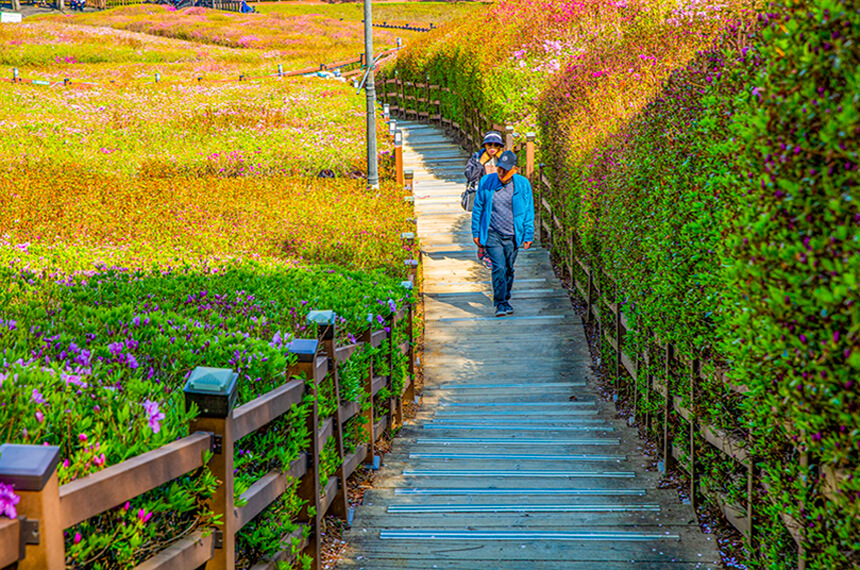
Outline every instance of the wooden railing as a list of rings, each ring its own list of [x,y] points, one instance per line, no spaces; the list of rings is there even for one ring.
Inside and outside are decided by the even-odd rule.
[[[214,528],[199,528],[137,566],[137,570],[173,569],[194,570],[205,564],[207,569],[233,569],[235,565],[235,534],[295,483],[305,505],[299,516],[300,530],[284,538],[286,543],[301,542],[298,551],[286,550],[252,568],[259,570],[278,568],[278,562],[291,562],[301,553],[311,557],[314,569],[319,567],[321,521],[328,512],[346,520],[348,507],[345,481],[364,461],[374,462],[375,444],[384,431],[403,424],[403,399],[415,400],[413,306],[408,304],[386,321],[387,331],[367,329],[358,343],[336,347],[336,325],[321,326],[319,338],[292,342],[290,348],[297,361],[286,371],[287,383],[219,417],[202,415],[191,423],[187,437],[69,483],[58,485],[57,467],[59,447],[0,445],[0,482],[13,482],[20,497],[19,520],[0,519],[0,569],[17,563],[18,570],[60,570],[65,568],[64,530],[200,468],[206,466],[220,482],[209,506],[223,523]],[[339,406],[334,416],[320,419],[316,396],[312,400],[306,427],[316,436],[311,446],[297,457],[286,471],[274,470],[257,481],[236,501],[234,497],[234,443],[272,422],[302,403],[306,394],[315,395],[321,381],[330,377]],[[367,411],[361,411],[359,401],[340,401],[338,368],[365,345],[378,347],[389,339],[389,376],[374,375],[372,361],[363,383],[364,398],[372,402]],[[366,443],[360,444],[354,453],[344,456],[343,424],[361,413],[365,418]],[[320,484],[320,453],[331,435],[335,437],[340,464],[323,489]],[[409,358],[408,374],[401,393],[393,394],[393,364],[397,351]],[[395,331],[401,321],[406,328],[407,340],[395,346]],[[374,417],[374,400],[389,411],[381,417]],[[385,387],[391,395],[381,403],[377,394]],[[414,241],[413,233],[402,236],[411,250]],[[21,465],[25,464],[28,480],[22,480]],[[408,286],[415,282],[416,270],[412,270]],[[196,398],[186,389],[186,401]]]
[[[628,398],[635,412],[643,387],[649,402],[652,393],[660,396],[662,405],[659,413],[636,413],[635,418],[646,435],[655,434],[661,454],[663,472],[677,467],[686,475],[693,504],[701,497],[711,502],[737,530],[745,536],[754,550],[756,545],[755,518],[756,506],[775,499],[756,469],[757,459],[749,454],[750,445],[747,439],[709,424],[700,413],[709,403],[700,396],[700,388],[704,382],[719,382],[732,392],[743,395],[747,388],[728,381],[725,369],[720,367],[711,375],[707,374],[700,360],[687,358],[673,345],[654,337],[650,348],[640,353],[632,353],[624,339],[636,329],[619,301],[622,293],[614,278],[601,267],[593,267],[583,260],[583,241],[562,215],[555,211],[551,203],[554,194],[547,164],[535,165],[535,134],[517,135],[511,126],[493,123],[483,112],[447,87],[429,83],[416,83],[402,80],[395,71],[393,77],[381,78],[381,94],[392,115],[434,123],[444,128],[468,150],[476,151],[486,130],[497,130],[504,133],[506,148],[526,153],[526,176],[533,182],[536,232],[544,245],[558,254],[559,264],[586,303],[586,322],[594,321],[615,356],[610,365],[617,398]],[[722,493],[702,483],[699,447],[705,444],[746,471],[746,505],[734,504]],[[804,570],[807,556],[802,524],[783,512],[781,521],[796,543],[800,552],[798,568]],[[653,364],[662,366],[663,377],[680,380],[677,370],[683,370],[687,387],[686,393],[676,393],[656,376],[648,373],[646,367]],[[840,470],[821,468],[825,498],[836,492],[837,482],[846,475]],[[687,444],[683,450],[672,444],[678,434],[684,436]],[[461,123],[453,119],[453,108],[456,103]],[[801,463],[808,464],[809,456],[800,450]],[[450,106],[444,105],[443,98],[451,102]]]
[[[436,29],[436,25],[430,22],[429,27],[417,26],[409,23],[401,24],[390,24],[386,21],[379,23],[374,23],[373,27],[388,29],[397,29],[406,31],[423,32],[429,32]]]

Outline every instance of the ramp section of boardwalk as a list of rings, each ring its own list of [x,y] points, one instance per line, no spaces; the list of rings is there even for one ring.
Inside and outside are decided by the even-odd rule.
[[[626,568],[679,569],[720,567],[715,541],[700,531],[692,507],[682,504],[675,490],[659,489],[659,474],[649,470],[636,432],[618,418],[613,405],[600,400],[595,391],[584,329],[552,270],[548,252],[538,246],[519,254],[513,298],[514,316],[496,319],[492,313],[490,272],[478,262],[470,232],[470,215],[460,210],[458,197],[464,186],[463,170],[467,156],[435,127],[405,123],[405,164],[414,171],[414,193],[423,258],[425,305],[425,390],[422,411],[414,423],[403,428],[345,538],[349,545],[341,568],[465,568],[599,568],[603,570]]]

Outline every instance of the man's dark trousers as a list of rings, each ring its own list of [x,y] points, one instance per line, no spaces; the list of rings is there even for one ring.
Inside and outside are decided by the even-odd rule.
[[[487,239],[486,249],[492,264],[493,303],[496,307],[510,300],[514,277],[514,265],[517,259],[518,249],[513,236],[504,236],[489,228]]]

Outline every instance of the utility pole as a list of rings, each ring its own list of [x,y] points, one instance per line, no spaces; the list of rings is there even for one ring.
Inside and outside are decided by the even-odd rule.
[[[374,59],[372,29],[372,11],[371,0],[364,0],[365,57],[365,63],[368,67],[365,86],[366,92],[367,150],[367,182],[369,188],[379,188],[376,137],[376,120],[375,109],[376,98],[374,78]]]

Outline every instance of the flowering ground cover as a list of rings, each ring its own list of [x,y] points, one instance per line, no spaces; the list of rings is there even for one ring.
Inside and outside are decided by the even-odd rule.
[[[284,383],[288,339],[316,335],[304,320],[311,309],[333,309],[339,316],[340,342],[349,342],[369,326],[381,329],[409,297],[401,287],[406,253],[399,239],[411,210],[393,181],[389,148],[380,123],[381,189],[368,192],[364,180],[364,99],[338,81],[300,78],[234,82],[215,81],[229,75],[303,62],[300,55],[239,47],[228,47],[100,27],[67,24],[41,20],[0,28],[0,65],[16,66],[24,79],[48,79],[51,85],[0,82],[0,163],[0,437],[4,441],[61,446],[60,483],[82,477],[184,436],[195,410],[185,410],[181,388],[190,371],[199,365],[231,368],[241,373],[240,404]],[[67,530],[67,564],[74,568],[128,568],[213,519],[205,504],[217,482],[203,469]],[[293,413],[237,443],[236,496],[275,466],[287,466],[308,443],[304,419],[308,407],[299,405]],[[237,545],[240,567],[250,567],[279,549],[301,504],[291,490],[239,533]],[[401,387],[408,369],[402,356],[390,371],[381,347],[355,355],[340,377],[343,398],[359,398],[369,361]],[[329,379],[321,386],[319,404],[324,415],[337,407]],[[348,452],[359,444],[364,434],[358,417],[346,426]],[[0,487],[0,513],[13,516],[15,491]],[[323,480],[335,471],[331,441],[326,445]],[[405,330],[397,329],[396,342],[404,340]]]
[[[482,2],[395,2],[373,3],[373,18],[375,23],[386,23],[395,25],[414,24],[434,24],[438,26],[447,22],[469,16],[485,9]],[[265,14],[274,13],[292,16],[307,15],[321,15],[334,19],[354,20],[359,21],[363,20],[363,3],[348,3],[305,5],[293,2],[261,2],[253,4],[256,10]]]
[[[241,14],[203,8],[190,8],[176,10],[172,7],[152,4],[118,8],[107,11],[69,15],[51,15],[32,19],[38,22],[49,22],[112,28],[168,38],[185,40],[205,46],[221,46],[262,53],[237,55],[252,60],[262,58],[269,62],[284,64],[286,70],[319,66],[319,64],[357,57],[363,50],[363,25],[354,19],[344,20],[315,11],[290,13],[270,12],[259,14]],[[418,33],[376,28],[374,32],[375,49],[379,50],[394,47],[398,36],[408,43]]]
[[[405,52],[396,65],[405,79],[420,79],[426,72],[484,109],[493,121],[537,130],[544,173],[552,179],[553,191],[547,198],[568,234],[575,230],[581,240],[578,255],[615,278],[611,283],[595,272],[601,290],[614,291],[628,321],[637,325],[623,340],[631,355],[653,345],[653,338],[672,343],[684,358],[701,358],[707,372],[727,368],[730,382],[708,381],[697,385],[695,419],[748,442],[756,473],[763,481],[754,510],[756,539],[744,564],[761,568],[795,568],[802,555],[808,568],[852,568],[859,563],[860,404],[856,388],[860,357],[858,223],[858,132],[856,77],[860,31],[856,2],[835,0],[785,1],[762,7],[750,3],[569,1],[550,4],[514,0],[496,3],[483,18],[429,34]],[[695,441],[702,485],[745,510],[747,470],[700,438]],[[667,379],[664,363],[655,358],[650,366],[641,365],[639,377],[668,381],[682,406],[690,407],[688,372]],[[636,404],[642,413],[663,408],[664,401],[641,380]],[[784,523],[795,520],[806,552],[800,554]],[[688,450],[689,432],[682,428],[674,444]],[[567,257],[565,234],[554,242],[557,255]],[[456,39],[468,33],[477,40],[466,45]]]

